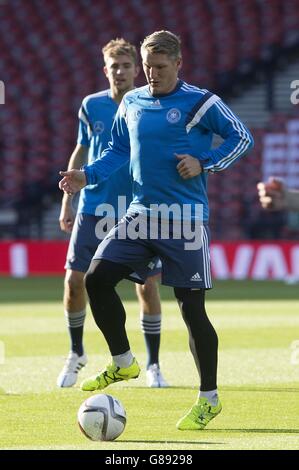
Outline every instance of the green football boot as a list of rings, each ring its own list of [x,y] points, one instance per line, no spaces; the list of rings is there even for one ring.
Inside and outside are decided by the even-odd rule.
[[[90,391],[101,390],[105,388],[111,384],[125,380],[134,379],[138,377],[140,372],[140,368],[135,358],[129,367],[125,368],[121,368],[117,366],[113,362],[104,369],[97,375],[95,375],[85,380],[81,384],[81,390],[86,391]]]
[[[222,406],[219,398],[216,406],[212,406],[210,402],[206,398],[202,397],[197,399],[197,402],[192,407],[189,412],[178,421],[176,427],[180,430],[203,430],[210,421],[214,418],[221,412]]]

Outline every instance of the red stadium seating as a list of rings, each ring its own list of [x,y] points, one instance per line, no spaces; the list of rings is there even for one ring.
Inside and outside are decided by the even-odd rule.
[[[46,188],[56,188],[59,170],[65,167],[76,140],[76,116],[82,98],[88,94],[107,87],[107,82],[101,71],[102,66],[101,47],[112,38],[123,36],[138,45],[145,35],[160,29],[169,29],[180,35],[183,43],[184,64],[182,75],[185,80],[213,90],[230,86],[233,74],[247,74],[259,60],[271,60],[278,47],[291,47],[299,43],[299,10],[297,0],[184,0],[149,0],[142,2],[138,0],[75,0],[33,0],[29,1],[11,0],[1,3],[0,16],[0,78],[6,85],[6,104],[0,108],[0,139],[2,182],[0,189],[0,202],[2,206],[10,206],[21,198],[25,187],[35,181],[44,181]],[[258,131],[255,136],[256,146],[250,157],[226,175],[215,175],[210,178],[209,190],[211,199],[212,222],[217,238],[241,238],[240,224],[246,224],[246,207],[251,206],[253,213],[258,210],[255,194],[255,184],[260,178],[261,139]],[[269,125],[274,131],[276,126],[281,128],[281,118],[277,115]],[[144,79],[141,73],[137,85],[144,84]],[[225,222],[228,218],[231,222],[229,228]]]

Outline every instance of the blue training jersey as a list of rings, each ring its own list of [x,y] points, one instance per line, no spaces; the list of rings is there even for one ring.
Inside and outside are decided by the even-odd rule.
[[[130,158],[130,169],[133,180],[133,200],[130,205],[129,212],[149,212],[154,205],[178,203],[182,208],[184,203],[191,206],[191,218],[195,218],[197,205],[202,204],[204,222],[208,222],[209,214],[207,191],[207,172],[218,172],[227,168],[245,154],[253,145],[253,139],[249,131],[220,98],[207,90],[192,86],[179,79],[175,89],[169,94],[152,96],[148,85],[132,90],[125,95],[118,110],[112,130],[112,141],[99,159],[84,168],[88,183],[95,183],[104,180]],[[175,154],[189,154],[199,159],[204,171],[198,176],[185,180],[180,176],[176,168],[178,161]],[[225,140],[217,149],[211,149],[213,133],[220,135]]]
[[[79,125],[77,143],[88,147],[88,163],[92,163],[97,158],[101,155],[111,139],[111,129],[118,107],[117,103],[112,99],[110,89],[86,96],[83,101],[78,114],[79,120]],[[126,196],[127,205],[132,201],[132,183],[129,172],[129,165],[127,164],[115,172],[109,179],[109,181],[105,181],[89,185],[81,190],[78,208],[78,213],[85,213],[95,215],[97,207],[102,204],[111,204],[117,214],[117,204],[119,195]]]

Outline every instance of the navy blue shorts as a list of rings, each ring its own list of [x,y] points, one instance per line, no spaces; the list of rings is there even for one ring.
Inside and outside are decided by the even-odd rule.
[[[65,269],[68,269],[78,271],[85,273],[88,269],[93,256],[96,251],[99,244],[102,240],[96,237],[96,224],[102,217],[92,216],[94,215],[78,213],[76,217],[72,231],[67,254]]]
[[[101,226],[101,230],[97,230],[97,224],[104,219],[101,217],[88,214],[80,213],[76,216],[69,244],[65,266],[65,269],[68,269],[86,273],[89,267],[91,261],[99,245],[105,236],[105,227]],[[153,266],[146,277],[161,274],[161,260],[156,259]],[[136,282],[141,282],[137,274],[132,276],[132,280],[136,280]],[[106,231],[106,235],[114,224],[110,219],[110,227]]]
[[[134,217],[127,215],[112,229],[99,246],[94,256],[94,259],[104,259],[127,266],[135,273],[128,278],[137,282],[144,282],[146,278],[151,274],[156,265],[157,259],[160,259],[162,264],[162,284],[175,287],[199,289],[200,288],[208,289],[212,288],[210,257],[210,252],[209,248],[210,240],[210,235],[208,225],[201,225],[200,238],[200,248],[196,249],[186,249],[186,242],[190,243],[193,241],[182,237],[178,239],[173,238],[165,239],[162,237],[157,237],[157,239],[141,238],[132,239],[124,235],[132,222],[134,222]]]

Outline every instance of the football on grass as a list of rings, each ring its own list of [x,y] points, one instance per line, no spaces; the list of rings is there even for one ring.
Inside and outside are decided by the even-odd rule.
[[[110,395],[104,394],[98,394],[90,397],[82,403],[78,411],[78,423],[81,430],[85,436],[94,441],[112,441],[119,437],[124,430],[126,423],[126,413],[123,406],[119,400]]]

